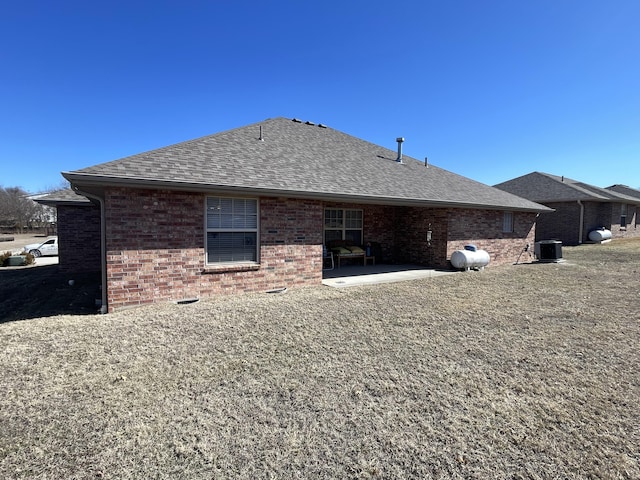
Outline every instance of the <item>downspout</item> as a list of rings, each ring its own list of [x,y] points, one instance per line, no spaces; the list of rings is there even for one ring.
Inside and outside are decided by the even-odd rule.
[[[579,233],[578,244],[582,244],[583,232],[584,212],[584,204],[580,201],[582,200],[577,200],[577,202],[580,207]]]
[[[105,315],[108,311],[107,278],[106,263],[106,223],[105,216],[104,199],[94,194],[82,191],[78,187],[72,186],[73,190],[77,193],[82,195],[88,198],[96,200],[99,204],[100,208],[100,224],[101,262],[101,302],[100,313]]]

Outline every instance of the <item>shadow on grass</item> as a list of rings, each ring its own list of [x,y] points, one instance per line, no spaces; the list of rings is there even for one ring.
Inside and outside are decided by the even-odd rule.
[[[73,274],[60,272],[58,265],[52,265],[28,268],[14,269],[0,268],[0,323],[44,317],[68,314],[75,315],[90,315],[97,314],[99,310],[96,300],[101,298],[100,285],[100,272]],[[69,284],[72,279],[73,285]]]

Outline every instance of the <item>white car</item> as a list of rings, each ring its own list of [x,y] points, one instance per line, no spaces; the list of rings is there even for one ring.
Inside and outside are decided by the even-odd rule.
[[[34,257],[47,256],[58,256],[58,237],[56,236],[54,237],[50,237],[42,243],[36,243],[27,245],[23,248],[23,252],[32,254]]]

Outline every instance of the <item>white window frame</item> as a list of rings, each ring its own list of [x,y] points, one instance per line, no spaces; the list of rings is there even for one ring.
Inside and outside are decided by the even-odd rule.
[[[357,245],[361,245],[363,241],[364,229],[364,213],[363,209],[345,208],[325,207],[323,213],[323,235],[326,244],[326,231],[341,232],[341,239],[344,240],[347,231],[353,231],[360,230],[360,238]],[[327,226],[327,211],[342,212],[342,221],[341,225]],[[359,212],[360,227],[355,227],[348,225],[347,212]]]
[[[207,195],[205,199],[205,210],[204,214],[205,230],[205,237],[204,241],[206,265],[222,265],[259,264],[259,247],[260,243],[259,232],[260,206],[258,198]],[[245,247],[235,251],[238,259],[231,259],[210,261],[209,255],[210,251],[209,246],[210,234],[232,234],[237,239],[246,234],[243,241]],[[226,209],[221,215],[226,215],[225,220],[221,217],[217,220],[209,215],[211,208]],[[254,214],[246,214],[246,208],[247,202],[254,202],[255,219],[252,218]],[[241,203],[245,205],[244,213],[240,211]],[[250,259],[246,258],[248,254],[252,254]]]
[[[513,211],[504,211],[503,213],[502,232],[505,233],[513,233],[514,231],[514,218],[515,216]]]

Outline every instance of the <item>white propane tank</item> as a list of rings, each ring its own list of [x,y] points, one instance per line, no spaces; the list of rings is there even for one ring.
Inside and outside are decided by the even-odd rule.
[[[604,228],[599,229],[591,231],[588,236],[591,241],[596,242],[602,242],[606,240],[610,240],[612,237],[612,233],[611,231]]]
[[[468,270],[471,268],[483,268],[490,262],[490,257],[487,251],[483,250],[477,250],[473,251],[464,249],[466,250],[457,250],[452,253],[450,261],[455,268]]]

